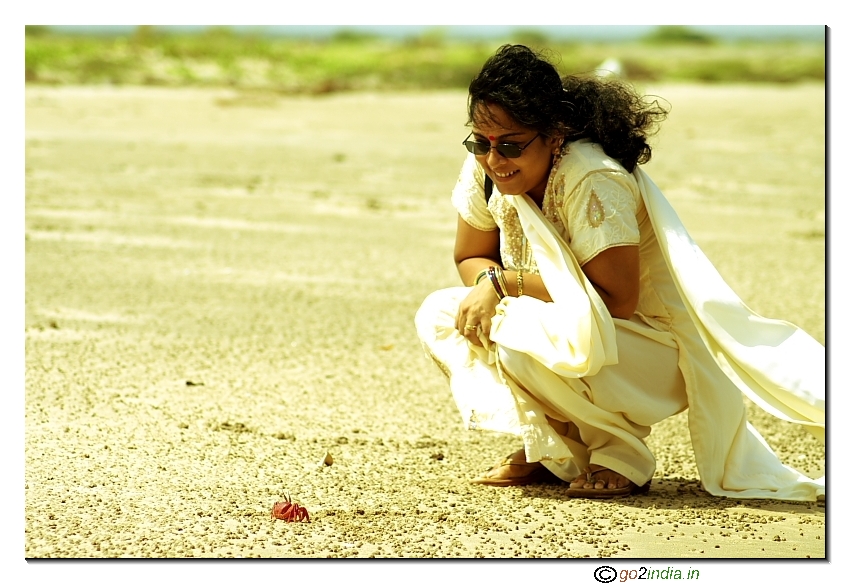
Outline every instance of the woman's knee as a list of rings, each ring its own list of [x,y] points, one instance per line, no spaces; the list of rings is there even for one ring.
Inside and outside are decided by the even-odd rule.
[[[414,321],[417,332],[421,341],[426,341],[430,338],[443,336],[447,329],[455,330],[455,319],[460,301],[458,297],[458,288],[449,288],[436,291],[427,296],[415,314]]]

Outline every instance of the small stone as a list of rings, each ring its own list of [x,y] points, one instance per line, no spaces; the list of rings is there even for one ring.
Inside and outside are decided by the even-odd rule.
[[[330,453],[326,451],[326,453],[322,459],[319,464],[321,466],[331,466],[333,463],[333,459]]]

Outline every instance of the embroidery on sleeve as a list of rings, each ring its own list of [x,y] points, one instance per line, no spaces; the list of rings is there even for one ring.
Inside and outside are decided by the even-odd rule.
[[[595,192],[592,190],[587,204],[586,211],[587,220],[593,228],[597,228],[605,221],[605,212],[603,204]]]

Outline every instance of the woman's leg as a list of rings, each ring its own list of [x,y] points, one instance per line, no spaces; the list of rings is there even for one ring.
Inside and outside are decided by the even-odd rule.
[[[415,321],[418,335],[426,353],[447,377],[455,401],[465,425],[469,429],[489,430],[516,435],[520,435],[521,429],[517,415],[515,401],[510,389],[500,378],[496,368],[494,352],[471,344],[455,328],[455,318],[460,302],[468,295],[470,288],[457,287],[436,291],[427,297],[416,314]]]
[[[565,480],[572,481],[592,464],[613,470],[596,474],[616,485],[624,477],[639,485],[649,480],[655,470],[655,460],[643,441],[649,433],[651,425],[687,408],[683,381],[678,369],[678,350],[621,326],[617,327],[619,364],[604,367],[596,376],[579,379],[558,376],[526,354],[499,347],[497,355],[470,344],[454,328],[456,308],[468,292],[468,288],[452,288],[432,293],[416,314],[416,328],[426,352],[447,376],[456,402],[469,429],[489,429],[523,436],[525,456],[516,451],[510,458],[515,461],[530,460],[532,464],[541,460],[550,471]],[[496,464],[494,471],[514,474],[534,471],[537,467],[524,467],[519,464]]]
[[[627,328],[617,327],[619,364],[604,367],[595,376],[576,379],[558,376],[528,355],[500,347],[500,362],[507,376],[530,397],[526,405],[540,410],[530,416],[539,418],[541,412],[558,421],[570,421],[578,433],[578,439],[569,440],[569,446],[575,457],[570,468],[549,468],[566,479],[574,480],[576,486],[584,486],[584,477],[577,477],[587,466],[607,468],[613,471],[596,473],[593,477],[599,479],[598,487],[624,485],[624,477],[640,486],[650,479],[655,469],[655,459],[643,441],[649,434],[651,425],[687,408],[684,381],[678,369],[678,350]],[[582,445],[587,456],[580,456]]]

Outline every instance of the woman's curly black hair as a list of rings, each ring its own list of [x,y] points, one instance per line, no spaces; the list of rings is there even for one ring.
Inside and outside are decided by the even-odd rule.
[[[486,105],[494,104],[503,108],[517,123],[533,129],[546,136],[563,133],[566,143],[586,137],[601,145],[607,155],[618,160],[631,173],[638,164],[649,162],[652,150],[646,139],[655,132],[658,124],[665,119],[668,112],[655,101],[649,103],[639,95],[631,85],[615,79],[607,79],[592,75],[583,76],[571,75],[561,78],[554,66],[541,55],[522,45],[503,45],[486,63],[470,84],[468,106],[469,123],[485,121],[489,111]]]

